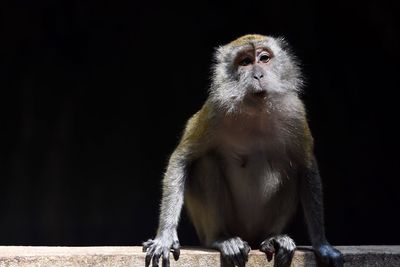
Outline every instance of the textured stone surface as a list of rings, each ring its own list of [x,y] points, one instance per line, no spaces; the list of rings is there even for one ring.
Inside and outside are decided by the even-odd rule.
[[[35,266],[62,267],[77,266],[81,267],[90,266],[102,267],[109,266],[144,266],[144,261],[145,253],[141,252],[141,247],[36,247],[0,246],[0,267],[7,266],[13,267],[16,266]],[[338,246],[337,248],[342,251],[345,257],[345,267],[366,266],[372,267],[385,266],[400,266],[400,246],[348,246],[344,247]],[[219,266],[220,262],[219,253],[214,251],[197,248],[186,248],[181,251],[181,258],[176,262],[171,258],[171,267],[209,267]],[[311,267],[316,266],[314,256],[308,247],[301,247],[296,251],[291,267],[297,267],[304,266]],[[249,260],[245,267],[273,267],[272,262],[268,263],[263,253],[251,250]]]

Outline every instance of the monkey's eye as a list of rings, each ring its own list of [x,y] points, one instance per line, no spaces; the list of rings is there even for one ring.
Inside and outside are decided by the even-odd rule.
[[[251,64],[252,64],[252,59],[250,57],[246,57],[242,59],[241,59],[239,63],[240,66],[247,66]]]
[[[267,54],[262,54],[259,59],[261,62],[266,63],[272,58]]]

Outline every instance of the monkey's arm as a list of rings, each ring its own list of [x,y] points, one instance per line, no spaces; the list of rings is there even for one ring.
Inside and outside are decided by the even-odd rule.
[[[343,267],[343,255],[329,244],[326,238],[325,234],[323,214],[323,208],[322,185],[316,160],[314,156],[312,156],[310,164],[300,178],[300,196],[306,222],[313,247],[318,258],[324,266]]]
[[[143,251],[147,253],[145,263],[149,267],[151,260],[154,266],[158,266],[159,259],[162,255],[163,266],[170,266],[169,259],[169,253],[172,248],[175,260],[179,259],[180,247],[177,234],[177,228],[184,200],[184,192],[189,166],[196,158],[200,156],[207,146],[207,135],[210,122],[209,109],[206,105],[189,120],[184,132],[183,136],[178,146],[173,153],[170,158],[167,169],[163,179],[163,190],[158,230],[155,239],[151,239],[143,243]]]
[[[169,266],[169,253],[172,248],[175,260],[179,259],[180,247],[177,234],[177,228],[183,203],[184,188],[186,172],[186,165],[184,160],[182,158],[181,153],[178,148],[171,156],[163,181],[163,193],[162,197],[158,231],[155,239],[150,239],[143,243],[143,251],[147,253],[145,263],[146,267],[150,265],[151,260],[153,260],[153,266],[157,266],[161,255],[163,259],[163,266]]]

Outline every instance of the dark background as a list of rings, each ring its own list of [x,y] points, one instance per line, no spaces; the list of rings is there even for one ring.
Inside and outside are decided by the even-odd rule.
[[[168,157],[177,143],[186,120],[199,109],[207,96],[211,61],[214,48],[246,33],[257,33],[285,36],[302,62],[307,84],[303,97],[308,110],[310,126],[316,142],[316,152],[324,182],[327,236],[334,245],[363,244],[400,244],[398,208],[400,201],[399,180],[400,148],[399,133],[399,29],[395,27],[398,10],[391,1],[261,1],[223,2],[188,1],[180,3],[145,1],[49,1],[17,1],[1,3],[0,102],[1,109],[0,168],[0,245],[135,245],[154,236],[158,221],[158,208],[161,190],[160,183]],[[197,242],[187,216],[183,215],[179,234],[182,245],[193,245]],[[300,244],[309,244],[301,214],[289,231]]]

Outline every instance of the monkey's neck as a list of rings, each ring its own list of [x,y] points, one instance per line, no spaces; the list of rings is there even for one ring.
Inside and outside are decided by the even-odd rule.
[[[258,135],[271,135],[271,134],[279,136],[281,132],[291,132],[292,127],[299,127],[299,123],[305,120],[305,114],[303,105],[297,95],[282,95],[284,96],[265,99],[256,103],[249,101],[243,101],[234,112],[226,112],[218,113],[216,126],[225,129],[229,133],[241,132],[241,134],[246,132],[254,137]]]
[[[251,96],[246,96],[243,101],[237,104],[237,108],[234,113],[238,115],[257,116],[261,116],[265,113],[270,114],[274,114],[282,116],[289,116],[297,115],[296,110],[302,110],[302,104],[297,95],[291,94],[283,94],[279,95],[273,94],[275,95],[268,95],[262,98],[258,98]]]

